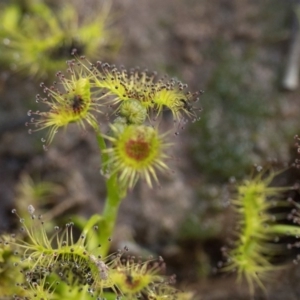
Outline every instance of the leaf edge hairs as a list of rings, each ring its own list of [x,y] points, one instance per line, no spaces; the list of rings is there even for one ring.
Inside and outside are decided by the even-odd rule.
[[[39,93],[36,97],[36,101],[46,104],[51,109],[46,112],[28,110],[27,114],[32,119],[24,125],[28,126],[31,125],[35,127],[28,130],[29,133],[49,128],[47,138],[42,138],[42,140],[46,149],[52,141],[59,128],[65,127],[71,123],[78,123],[80,128],[85,128],[85,121],[94,128],[98,127],[96,118],[93,113],[102,113],[100,108],[103,104],[103,97],[94,97],[94,95],[91,91],[91,87],[89,74],[77,64],[75,60],[67,61],[68,67],[67,72],[71,78],[67,78],[62,72],[57,72],[56,76],[58,77],[60,87],[57,87],[57,82],[55,82],[49,88],[43,83],[40,84],[47,97],[42,97]],[[61,86],[64,92],[60,91]]]
[[[153,113],[157,117],[163,112],[164,108],[169,109],[172,113],[174,120],[178,121],[185,116],[192,118],[194,122],[198,119],[196,111],[201,111],[201,108],[195,108],[193,105],[199,101],[202,90],[194,92],[186,91],[188,85],[181,82],[177,79],[166,76],[159,78],[157,72],[151,72],[147,69],[141,70],[139,67],[126,70],[123,66],[119,67],[98,61],[94,64],[84,57],[86,56],[81,56],[80,60],[82,64],[90,73],[93,80],[92,86],[98,88],[100,92],[107,91],[107,95],[113,96],[112,104],[117,104],[121,102],[134,99],[139,101],[142,106],[146,108],[148,112],[151,110],[157,113]]]
[[[119,181],[122,186],[130,188],[133,188],[139,177],[143,177],[151,188],[153,179],[158,182],[156,170],[164,171],[168,170],[168,166],[164,162],[168,157],[164,150],[171,144],[164,142],[165,135],[161,135],[158,133],[158,129],[148,126],[142,125],[128,125],[122,130],[114,125],[110,125],[114,135],[105,137],[111,142],[112,146],[104,151],[110,155],[110,159],[108,160],[108,164],[111,174],[118,174]]]

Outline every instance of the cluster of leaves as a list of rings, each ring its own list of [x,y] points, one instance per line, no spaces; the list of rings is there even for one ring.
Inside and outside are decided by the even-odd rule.
[[[160,116],[164,109],[169,109],[172,113],[175,121],[181,122],[185,115],[196,119],[193,103],[198,100],[199,92],[193,93],[186,91],[187,86],[175,79],[162,78],[158,79],[156,73],[150,73],[146,70],[133,69],[129,71],[123,68],[118,68],[105,63],[97,62],[94,66],[83,57],[68,61],[68,77],[60,72],[56,73],[59,81],[49,88],[42,84],[46,97],[37,94],[36,100],[45,104],[50,108],[47,112],[35,111],[28,111],[31,121],[26,125],[35,125],[28,132],[49,128],[48,138],[42,139],[45,143],[45,149],[51,143],[58,129],[76,121],[84,129],[87,122],[97,133],[110,142],[111,147],[107,147],[104,141],[99,142],[102,153],[102,172],[107,175],[118,174],[119,182],[125,189],[133,187],[141,175],[151,187],[153,179],[157,181],[156,170],[166,170],[167,166],[164,161],[167,156],[165,152],[167,144],[164,140],[165,134],[160,134],[157,126],[153,126],[152,121]],[[104,130],[98,126],[98,117],[105,112],[105,107],[114,108],[114,118],[110,125],[110,131],[108,135],[100,132]]]
[[[182,124],[185,116],[197,119],[193,104],[198,100],[199,92],[193,93],[186,90],[187,86],[175,79],[162,78],[158,79],[156,74],[136,69],[128,70],[100,62],[93,65],[84,56],[68,61],[67,75],[57,72],[58,81],[49,87],[41,83],[45,96],[37,95],[36,100],[46,111],[28,111],[30,121],[25,125],[30,126],[29,132],[48,129],[48,136],[42,139],[45,150],[53,140],[58,130],[76,122],[81,128],[85,128],[87,124],[95,131],[102,158],[101,169],[106,178],[107,198],[102,215],[96,214],[89,218],[82,227],[82,231],[77,240],[73,234],[74,223],[70,221],[61,229],[55,225],[55,232],[50,238],[41,216],[36,216],[33,205],[28,206],[29,216],[24,214],[25,199],[30,195],[39,197],[46,194],[50,185],[40,185],[38,189],[34,189],[31,181],[26,181],[21,190],[23,204],[19,215],[13,210],[18,216],[22,225],[21,236],[2,236],[2,257],[3,267],[0,275],[3,282],[0,295],[22,299],[89,299],[93,297],[100,299],[148,299],[154,300],[173,299],[189,299],[189,296],[179,292],[170,284],[174,282],[174,277],[168,278],[160,274],[164,266],[162,258],[157,261],[151,259],[145,262],[130,256],[123,258],[127,249],[108,256],[109,245],[108,238],[113,232],[119,205],[127,190],[133,188],[141,176],[151,187],[153,180],[158,181],[156,170],[168,170],[165,161],[168,156],[165,151],[169,144],[165,142],[165,134],[160,134],[157,126],[152,123],[162,117],[163,111],[168,108],[179,128]],[[112,120],[106,128],[98,121],[102,114],[107,119]],[[113,109],[113,113],[107,118],[107,109]]]
[[[50,238],[46,231],[42,216],[36,216],[34,207],[29,204],[28,209],[31,220],[31,225],[26,224],[25,220],[19,217],[22,226],[18,235],[1,236],[0,253],[0,261],[1,265],[0,274],[1,281],[0,292],[1,297],[14,297],[14,299],[90,299],[94,297],[98,299],[151,299],[155,300],[170,299],[186,299],[183,294],[170,285],[174,282],[174,277],[167,278],[160,273],[165,268],[162,258],[155,260],[150,258],[145,262],[132,256],[125,257],[126,248],[106,257],[100,257],[96,234],[98,219],[94,216],[86,223],[76,242],[73,232],[74,223],[70,221],[62,229],[55,225],[53,234]],[[18,215],[14,208],[13,213]]]

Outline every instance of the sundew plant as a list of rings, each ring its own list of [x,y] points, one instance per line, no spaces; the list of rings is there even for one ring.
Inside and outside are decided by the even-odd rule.
[[[41,110],[27,112],[30,119],[27,124],[29,132],[45,131],[45,136],[42,140],[46,151],[51,146],[58,131],[74,122],[82,129],[89,127],[93,129],[98,143],[101,160],[100,172],[105,179],[107,194],[103,211],[90,217],[83,227],[80,235],[77,240],[73,234],[74,222],[70,221],[61,228],[55,225],[53,234],[49,234],[42,216],[36,213],[34,205],[28,204],[26,216],[22,215],[16,209],[12,211],[21,222],[21,235],[2,236],[0,258],[3,263],[0,275],[4,283],[0,295],[22,299],[89,299],[93,297],[100,299],[150,299],[154,300],[177,299],[190,299],[189,295],[177,290],[173,285],[175,277],[166,277],[163,273],[165,266],[162,258],[150,258],[145,261],[126,255],[128,248],[120,249],[117,253],[109,254],[110,242],[113,233],[120,204],[129,190],[133,189],[139,180],[145,181],[150,188],[159,184],[159,173],[168,172],[169,150],[175,145],[169,141],[172,130],[175,136],[187,119],[197,120],[195,105],[199,98],[200,92],[191,93],[187,90],[187,86],[176,79],[159,78],[157,74],[146,70],[134,69],[129,70],[99,62],[93,64],[83,57],[78,57],[74,50],[75,59],[68,61],[67,73],[57,72],[58,79],[51,87],[41,83],[42,93],[36,96],[36,100],[41,106]],[[162,133],[159,124],[165,110],[170,110],[173,117],[170,130]],[[105,114],[108,107],[112,112],[106,117],[109,124],[99,123],[99,118]],[[6,273],[6,269],[14,270]]]
[[[276,273],[279,269],[283,269],[283,265],[278,264],[278,258],[286,253],[287,248],[293,248],[292,244],[287,245],[280,241],[288,236],[297,237],[300,235],[299,219],[299,205],[290,198],[286,199],[284,197],[291,188],[287,187],[275,187],[271,185],[275,177],[279,173],[261,170],[256,176],[238,184],[235,198],[232,201],[238,220],[238,225],[235,234],[236,237],[234,245],[229,249],[224,248],[223,251],[226,258],[226,262],[223,271],[231,272],[236,271],[238,275],[238,280],[246,279],[251,295],[254,295],[257,286],[261,288],[264,292],[267,292],[266,283],[273,281]],[[291,211],[291,213],[284,213],[284,211]],[[298,247],[299,243],[295,243],[295,247]]]

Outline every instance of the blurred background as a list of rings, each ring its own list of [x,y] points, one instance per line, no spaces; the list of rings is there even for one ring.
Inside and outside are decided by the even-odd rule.
[[[284,0],[138,0],[108,0],[44,1],[2,1],[0,5],[0,110],[0,227],[4,232],[14,227],[10,212],[13,207],[37,202],[45,215],[56,218],[77,213],[87,218],[96,211],[100,213],[105,197],[104,182],[98,167],[100,162],[96,141],[91,129],[81,130],[75,125],[60,131],[47,151],[43,150],[41,139],[46,132],[39,132],[29,135],[25,122],[29,121],[28,110],[40,109],[34,96],[42,92],[41,81],[51,84],[57,71],[66,69],[65,61],[72,58],[70,52],[75,47],[92,62],[99,60],[129,68],[138,66],[177,78],[188,85],[190,91],[205,90],[198,105],[203,108],[200,121],[187,123],[177,136],[171,138],[174,143],[170,164],[173,172],[159,176],[160,185],[151,190],[145,182],[140,182],[122,203],[117,226],[112,245],[113,250],[125,245],[138,255],[162,255],[167,263],[167,274],[177,274],[179,288],[194,291],[194,299],[249,299],[247,285],[236,285],[236,275],[217,273],[222,257],[220,249],[228,244],[234,225],[234,214],[230,207],[230,200],[233,196],[232,183],[249,177],[254,164],[265,166],[274,160],[281,168],[291,164],[296,157],[294,135],[299,133],[299,91],[297,87],[298,57],[300,55],[297,18],[297,2]],[[258,293],[257,299],[299,299],[300,295],[298,284],[300,277],[299,267],[291,265],[288,269],[279,272],[275,282],[268,286],[268,295]],[[299,180],[298,171],[291,170],[281,179],[280,184],[292,185]],[[166,114],[163,121],[170,121],[171,116]]]

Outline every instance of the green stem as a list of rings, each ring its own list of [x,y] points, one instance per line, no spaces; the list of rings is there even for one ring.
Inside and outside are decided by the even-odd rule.
[[[107,255],[109,248],[110,244],[109,240],[112,236],[114,230],[121,201],[126,195],[122,195],[121,190],[117,183],[117,175],[113,173],[106,182],[107,191],[107,195],[104,208],[102,215],[103,219],[99,228],[99,241],[101,245],[101,253],[103,256]]]
[[[101,254],[103,257],[107,255],[109,250],[110,244],[109,240],[112,236],[114,230],[121,201],[126,195],[126,191],[118,185],[116,173],[110,175],[106,182],[107,194],[100,224],[99,229],[99,233],[98,240],[101,247]],[[106,144],[100,131],[98,127],[95,127],[97,138],[98,145],[101,151],[102,173],[107,176],[109,170],[108,167],[109,159],[109,155],[105,152],[106,148]]]

